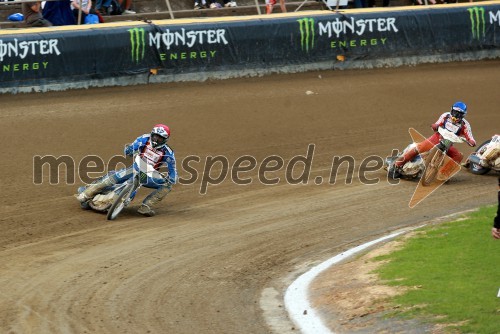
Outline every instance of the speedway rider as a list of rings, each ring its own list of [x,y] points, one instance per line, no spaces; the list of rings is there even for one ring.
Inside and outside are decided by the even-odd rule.
[[[176,183],[177,176],[175,156],[173,151],[166,143],[170,136],[170,131],[169,127],[163,124],[156,124],[150,134],[145,134],[137,138],[132,144],[126,145],[124,152],[128,156],[132,156],[136,153],[140,154],[141,159],[158,170],[162,165],[166,164],[168,171],[168,177],[164,180],[155,183],[155,190],[146,197],[137,211],[141,214],[150,217],[155,215],[153,208],[158,203],[171,191],[172,185]],[[91,199],[104,188],[116,184],[125,182],[133,176],[134,169],[133,165],[126,169],[119,171],[112,175],[105,177],[99,182],[91,184],[82,192],[76,198],[82,203]]]
[[[420,153],[427,152],[440,142],[440,135],[437,131],[440,126],[454,133],[458,136],[465,138],[467,143],[472,147],[477,146],[471,131],[471,127],[468,121],[464,118],[467,113],[467,107],[465,103],[461,102],[457,102],[452,105],[450,112],[443,113],[440,117],[437,122],[431,125],[432,129],[436,132],[431,136],[403,154],[400,158],[396,160],[394,164],[389,171],[389,176],[395,178],[402,177],[400,172],[405,163],[411,160]],[[453,146],[448,150],[447,155],[459,165],[464,156]],[[450,161],[443,167],[443,174],[448,177],[453,169],[454,162]]]

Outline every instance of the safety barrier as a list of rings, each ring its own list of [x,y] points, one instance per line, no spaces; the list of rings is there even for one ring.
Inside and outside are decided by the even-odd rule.
[[[144,22],[128,22],[90,26],[30,29],[13,31],[0,31],[0,88],[1,92],[40,91],[66,88],[193,80],[267,74],[275,72],[295,72],[317,69],[392,66],[421,62],[495,58],[500,56],[500,1],[481,2],[481,6],[466,4],[387,11],[381,10],[362,10],[342,13],[319,11],[255,17],[195,20],[171,20]]]

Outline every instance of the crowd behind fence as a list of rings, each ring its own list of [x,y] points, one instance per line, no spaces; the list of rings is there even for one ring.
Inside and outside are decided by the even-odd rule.
[[[240,13],[239,15],[261,15],[273,12],[272,7],[280,1],[285,5],[278,6],[278,10],[273,13],[287,12],[287,6],[289,11],[297,11],[306,9],[320,9],[337,11],[354,8],[387,7],[391,6],[432,5],[462,2],[471,2],[474,0],[302,0],[291,2],[284,2],[287,0],[243,0],[239,6],[236,1],[224,0],[192,0],[194,7],[191,9],[180,9],[179,4],[172,0],[133,0],[139,3],[155,2],[156,8],[153,9],[155,13],[151,13],[156,18],[168,18],[173,19],[178,18],[178,14],[182,17],[188,17],[190,11],[193,17],[197,17],[222,16],[214,11],[227,10],[223,15],[230,15]],[[4,21],[8,21],[7,16],[16,12],[23,3],[32,3],[38,1],[26,0],[0,0],[0,10],[8,15],[0,15],[0,22]],[[99,16],[99,22],[118,21],[137,19],[141,19],[144,14],[141,10],[136,9],[138,17],[127,15],[121,17],[115,16],[107,10],[105,11],[97,9],[97,13]],[[78,15],[75,20],[75,24],[81,24],[82,22],[82,3],[89,0],[72,0],[79,3],[78,10]],[[41,3],[50,2],[68,2],[71,0],[46,0]],[[96,4],[104,0],[94,0],[91,8],[96,9]],[[120,14],[137,14],[131,10],[125,13],[121,9]],[[124,3],[133,1],[131,0],[119,0]],[[213,6],[211,5],[218,2],[219,6]],[[158,9],[159,2],[163,8]],[[117,0],[109,0],[115,4]],[[22,22],[19,22],[17,26],[22,26]],[[181,4],[185,6],[185,0]],[[206,1],[201,6],[202,1]],[[220,3],[224,1],[226,5]],[[265,7],[265,11],[260,9]],[[199,12],[203,12],[202,16]],[[253,7],[254,12],[251,11]]]

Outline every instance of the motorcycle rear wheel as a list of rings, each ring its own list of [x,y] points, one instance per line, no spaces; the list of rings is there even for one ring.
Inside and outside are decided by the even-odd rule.
[[[126,185],[120,193],[118,197],[112,205],[108,211],[107,216],[107,220],[114,220],[118,215],[125,207],[125,203],[129,198],[134,188],[134,183],[131,183]]]
[[[434,182],[437,176],[439,170],[444,160],[445,153],[438,148],[434,148],[432,153],[432,150],[427,157],[425,169],[421,178],[423,186],[428,186]]]

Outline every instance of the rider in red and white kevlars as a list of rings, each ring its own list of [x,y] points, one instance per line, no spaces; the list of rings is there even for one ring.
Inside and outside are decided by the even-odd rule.
[[[473,137],[470,124],[465,118],[467,111],[467,105],[462,102],[455,102],[451,108],[450,112],[443,113],[435,123],[431,125],[432,129],[436,132],[434,134],[425,140],[419,143],[413,148],[404,153],[394,164],[389,172],[389,176],[396,178],[401,177],[400,170],[406,162],[411,161],[417,154],[429,151],[440,142],[440,135],[437,131],[439,127],[445,128],[458,136],[465,138],[467,143],[472,147],[476,146],[476,142]],[[458,164],[463,160],[463,154],[459,152],[453,145],[446,154]],[[443,171],[445,175],[453,170],[453,162],[450,161],[444,166]]]
[[[170,131],[169,127],[163,124],[156,124],[150,133],[140,136],[131,144],[126,146],[124,152],[126,156],[132,156],[136,153],[139,154],[143,161],[154,167],[157,171],[162,165],[166,165],[168,170],[168,177],[154,185],[155,190],[146,197],[137,211],[146,216],[154,216],[156,212],[152,209],[171,191],[172,185],[176,183],[177,177],[176,162],[174,152],[167,144],[170,135]],[[120,184],[126,181],[132,177],[134,172],[133,166],[126,168],[104,178],[99,182],[90,184],[86,189],[76,197],[81,202],[85,202],[91,199],[104,188],[116,184]]]

